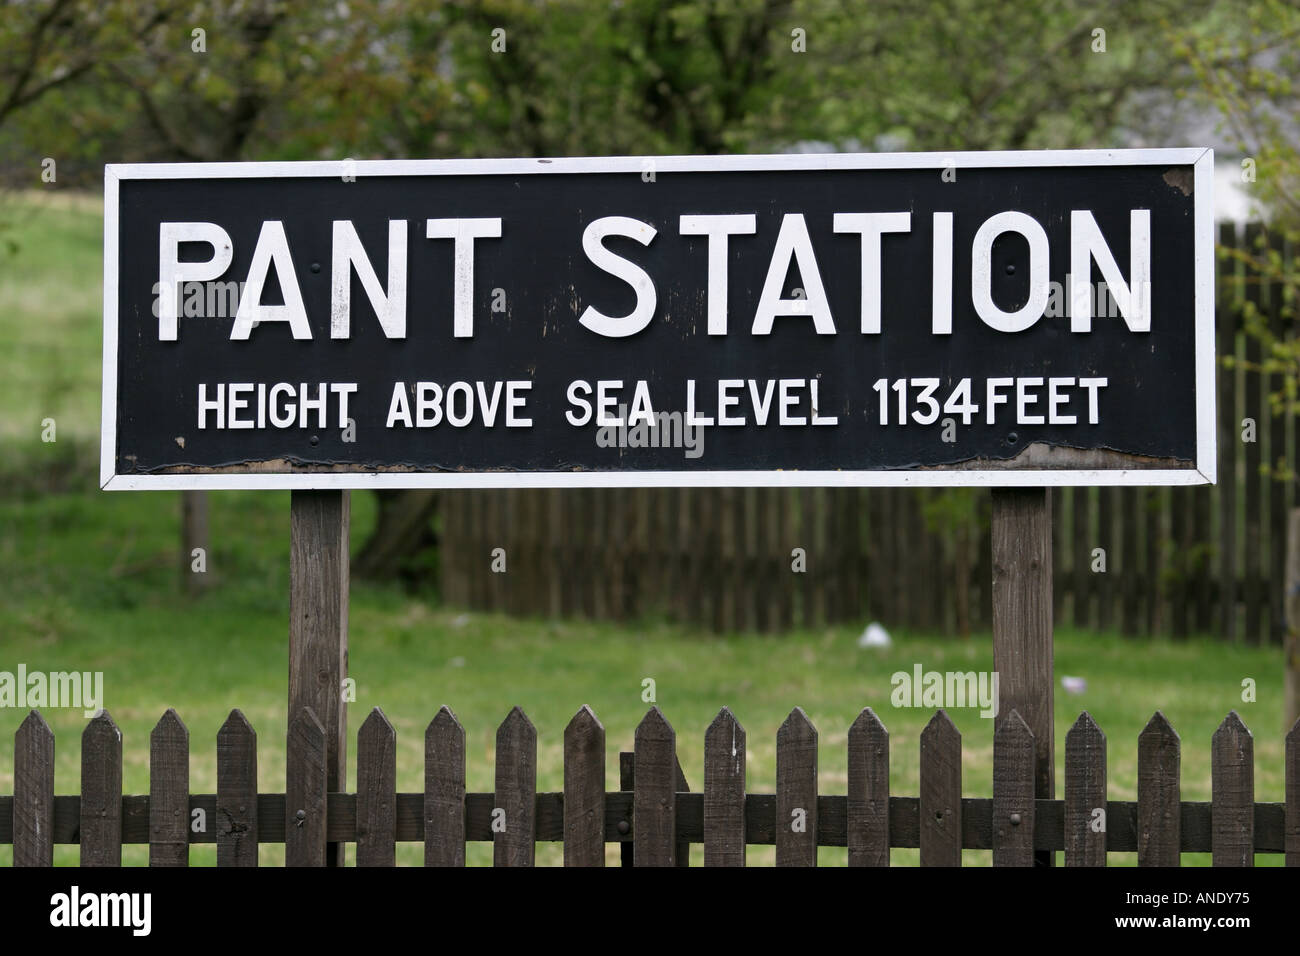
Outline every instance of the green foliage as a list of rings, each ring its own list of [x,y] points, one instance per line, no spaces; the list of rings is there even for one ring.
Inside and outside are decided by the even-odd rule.
[[[319,5],[305,0],[254,0],[241,4],[48,0],[75,13],[78,28],[60,27],[58,45],[38,57],[47,77],[73,70],[70,80],[24,86],[31,109],[13,112],[7,158],[53,155],[87,182],[99,161],[707,153],[788,149],[800,142],[842,148],[980,149],[1119,145],[1125,136],[1152,131],[1154,110],[1134,111],[1135,98],[1180,88],[1192,75],[1175,58],[1166,39],[1167,23],[1200,24],[1209,2],[1034,0],[999,7],[975,0],[877,0],[868,11],[821,0],[552,0],[450,0],[437,4],[371,0]],[[0,81],[18,82],[3,66],[32,47],[36,5],[0,30]],[[195,50],[195,29],[204,29],[204,50]],[[1098,29],[1105,30],[1105,51],[1096,50]]]

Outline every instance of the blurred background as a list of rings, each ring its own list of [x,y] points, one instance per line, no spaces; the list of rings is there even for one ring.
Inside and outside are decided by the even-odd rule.
[[[1056,695],[1060,735],[1087,708],[1112,738],[1112,800],[1133,798],[1137,733],[1158,705],[1185,737],[1184,800],[1209,795],[1209,733],[1233,707],[1256,732],[1257,799],[1281,799],[1282,732],[1298,714],[1283,693],[1287,631],[1287,515],[1296,504],[1296,226],[1300,221],[1300,12],[1291,2],[878,0],[857,4],[752,0],[186,3],[104,0],[0,0],[0,668],[104,670],[107,705],[127,736],[127,792],[147,786],[147,732],[166,706],[176,706],[192,731],[195,792],[213,777],[210,740],[233,706],[279,746],[286,704],[288,493],[101,493],[97,488],[101,348],[103,164],[129,162],[1209,146],[1216,150],[1220,484],[1199,489],[1062,489],[1054,493],[1057,675],[1083,678]],[[624,749],[645,707],[642,680],[652,676],[693,784],[708,720],[727,703],[749,730],[755,787],[772,774],[774,729],[797,704],[821,727],[825,791],[843,792],[845,730],[866,703],[899,733],[895,793],[916,792],[915,735],[928,715],[886,706],[893,670],[991,667],[988,491],[969,489],[354,491],[350,728],[379,704],[399,731],[399,789],[419,789],[422,729],[443,702],[455,708],[470,735],[470,789],[490,790],[494,727],[518,702],[540,727],[539,786],[558,790],[563,723],[589,702]],[[80,711],[47,715],[59,736],[59,792],[75,792]],[[991,764],[991,730],[970,712],[955,716],[975,765]],[[283,777],[283,749],[261,763],[269,790]],[[890,635],[887,646],[858,646],[871,621]],[[0,792],[13,785],[9,747],[0,745]],[[985,795],[990,774],[971,773],[968,794]],[[506,548],[508,572],[492,572],[492,549]],[[6,737],[25,714],[0,708]],[[806,549],[806,572],[790,567],[795,547]]]

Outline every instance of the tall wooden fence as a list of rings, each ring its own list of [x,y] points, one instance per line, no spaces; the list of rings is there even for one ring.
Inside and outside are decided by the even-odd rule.
[[[889,788],[890,734],[868,707],[849,728],[847,794],[822,794],[818,782],[818,731],[800,708],[794,709],[776,734],[776,793],[752,793],[746,788],[746,730],[726,707],[705,731],[703,792],[691,792],[676,758],[676,731],[654,706],[637,727],[633,752],[620,754],[620,791],[606,791],[606,730],[585,705],[563,731],[564,791],[537,793],[537,731],[520,708],[514,708],[497,730],[494,793],[466,793],[466,734],[452,712],[443,706],[424,736],[424,790],[413,794],[396,792],[396,731],[376,707],[357,733],[357,792],[328,792],[322,727],[308,707],[289,726],[286,793],[264,794],[257,790],[257,734],[240,712],[233,710],[216,739],[217,794],[190,793],[189,733],[173,709],[160,719],[149,741],[150,794],[122,796],[123,736],[107,712],[92,718],[82,736],[81,796],[55,796],[54,734],[35,710],[15,734],[15,793],[0,797],[0,843],[13,843],[15,866],[51,866],[55,844],[79,844],[82,866],[120,866],[122,845],[148,843],[150,866],[186,866],[191,843],[216,843],[218,866],[257,866],[261,843],[284,843],[287,866],[325,866],[329,843],[354,843],[357,865],[395,865],[397,842],[423,843],[425,866],[464,866],[466,841],[492,842],[495,866],[532,866],[538,841],[563,842],[565,866],[604,866],[606,844],[621,844],[623,865],[686,866],[691,843],[702,843],[705,865],[744,866],[748,845],[775,845],[777,866],[816,866],[819,846],[847,847],[850,866],[888,866],[890,847],[919,848],[921,866],[960,866],[964,849],[991,850],[994,866],[1032,866],[1035,852],[1064,850],[1066,866],[1106,866],[1108,852],[1137,851],[1139,865],[1178,866],[1183,852],[1211,852],[1215,866],[1252,866],[1255,853],[1285,853],[1287,866],[1300,866],[1300,721],[1286,738],[1285,803],[1255,803],[1253,737],[1235,712],[1229,713],[1211,739],[1213,796],[1210,804],[1180,800],[1180,737],[1158,711],[1138,738],[1138,801],[1108,800],[1106,736],[1087,713],[1082,713],[1066,737],[1064,799],[1034,799],[1034,736],[1016,710],[999,718],[994,734],[992,799],[963,797],[961,734],[941,709],[920,735],[920,797],[894,796]]]
[[[988,491],[923,489],[748,489],[537,490],[448,492],[441,499],[441,592],[451,605],[523,614],[623,618],[661,614],[721,630],[773,630],[840,622],[962,632],[991,626]],[[1286,512],[1297,500],[1295,482],[1264,473],[1295,471],[1298,422],[1268,402],[1283,380],[1241,367],[1261,359],[1261,341],[1243,328],[1244,302],[1255,304],[1276,336],[1295,337],[1295,325],[1285,317],[1282,290],[1230,257],[1219,262],[1217,354],[1236,360],[1218,371],[1219,485],[1181,488],[1064,488],[1053,492],[1055,597],[1058,624],[1141,633],[1213,633],[1225,639],[1268,644],[1282,642]],[[1253,250],[1262,230],[1224,225],[1220,246]]]

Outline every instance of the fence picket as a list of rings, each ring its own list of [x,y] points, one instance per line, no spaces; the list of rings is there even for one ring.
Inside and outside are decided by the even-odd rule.
[[[961,772],[961,735],[944,710],[939,709],[923,731],[920,740],[920,832],[919,837],[921,866],[961,866],[962,841]]]
[[[1254,866],[1254,786],[1253,738],[1235,710],[1227,715],[1212,737],[1212,849],[1214,866]]]
[[[745,829],[746,731],[727,707],[723,707],[707,729],[705,739],[704,784],[704,862],[706,866],[744,866],[746,857]]]
[[[174,709],[169,708],[152,731],[150,741],[150,791],[149,820],[150,840],[149,865],[161,867],[188,866],[190,817],[189,808],[189,737],[187,729]]]
[[[1013,709],[998,722],[994,736],[993,804],[993,866],[1034,866],[1034,827],[1035,813],[1034,790],[1034,735],[1017,710]]]
[[[15,733],[13,827],[13,866],[18,867],[53,866],[54,825],[54,734],[39,712],[33,709]]]
[[[633,801],[634,866],[654,866],[671,867],[676,865],[676,777],[675,732],[657,706],[653,705],[636,729],[634,740],[634,772],[635,786]]]
[[[122,780],[122,734],[106,710],[102,710],[88,724],[82,736],[80,828],[80,862],[83,867],[121,866]]]
[[[498,729],[496,738],[495,797],[493,812],[494,867],[530,867],[534,865],[536,824],[535,811],[537,740],[536,730],[520,707],[515,706]]]
[[[817,866],[817,798],[818,732],[800,707],[795,707],[778,730],[776,760],[776,866]]]
[[[396,866],[396,731],[378,706],[374,707],[358,731],[358,752],[356,806],[356,866]]]
[[[1285,821],[1284,825],[1285,861],[1288,867],[1300,867],[1300,719],[1297,720],[1285,738]]]
[[[218,867],[256,867],[258,863],[258,805],[256,733],[240,710],[234,708],[217,734],[217,773],[216,834]]]
[[[424,798],[425,866],[459,867],[465,865],[465,801],[466,751],[464,730],[450,708],[444,705],[428,726],[425,737],[425,783]]]
[[[605,865],[605,729],[589,706],[583,705],[570,721],[564,732],[564,866],[569,867],[601,867]]]
[[[1138,866],[1179,866],[1181,841],[1180,772],[1180,738],[1161,712],[1157,710],[1139,736],[1138,759]]]
[[[681,868],[690,868],[690,841],[684,838],[678,829],[676,850],[674,860],[674,866]],[[690,788],[679,761],[674,753],[675,780],[676,792],[680,794],[690,792]]]
[[[992,800],[961,800],[961,736],[944,710],[937,711],[921,735],[920,798],[889,796],[889,733],[869,707],[850,726],[847,794],[821,795],[817,785],[817,730],[800,707],[793,710],[777,735],[777,792],[746,794],[746,731],[724,707],[706,731],[704,791],[692,794],[676,757],[674,731],[658,708],[652,708],[636,731],[636,752],[620,754],[620,791],[604,792],[604,730],[588,706],[580,709],[565,730],[565,792],[536,793],[536,731],[517,707],[498,729],[497,791],[465,794],[465,734],[445,706],[430,724],[425,737],[425,794],[397,794],[395,732],[377,707],[358,731],[357,793],[328,793],[323,730],[311,709],[303,708],[289,730],[287,792],[257,794],[256,735],[240,711],[233,710],[217,735],[217,794],[190,794],[183,769],[189,761],[185,724],[170,710],[150,737],[150,794],[121,795],[122,740],[116,724],[102,712],[83,733],[83,792],[80,798],[53,794],[53,734],[34,710],[15,734],[15,794],[0,797],[0,844],[13,844],[15,865],[51,865],[54,845],[80,843],[84,865],[120,865],[122,843],[149,844],[151,866],[185,864],[190,843],[216,843],[218,866],[257,865],[258,842],[284,843],[286,864],[325,866],[331,845],[357,842],[357,865],[394,865],[396,841],[426,841],[426,864],[464,865],[466,839],[494,843],[494,855],[528,866],[535,841],[564,841],[566,865],[603,865],[608,842],[620,843],[624,864],[687,866],[691,843],[703,844],[705,865],[743,865],[748,844],[773,845],[779,865],[815,865],[819,846],[846,846],[850,865],[888,865],[891,846],[920,847],[921,865],[960,865],[963,849],[992,850],[994,866],[1033,865],[1050,846],[1064,847],[1067,866],[1105,866],[1108,852],[1137,852],[1140,866],[1179,865],[1181,852],[1212,853],[1215,865],[1253,865],[1255,853],[1284,854],[1287,865],[1300,865],[1300,721],[1286,737],[1285,804],[1254,802],[1252,736],[1236,712],[1229,713],[1212,737],[1213,802],[1180,801],[1180,737],[1158,711],[1139,737],[1137,801],[1106,801],[1106,738],[1089,714],[1082,712],[1066,736],[1065,801],[1034,799],[1032,783],[1034,736],[1015,710],[995,727]],[[204,812],[217,827],[188,829],[190,808]],[[1111,816],[1099,826],[1098,809]]]
[[[313,709],[304,706],[290,724],[287,745],[287,778],[285,812],[285,859],[287,867],[322,867],[326,865],[327,804],[327,772],[325,732]]]
[[[860,713],[848,731],[847,836],[849,866],[888,866],[890,861],[889,802],[889,735],[887,729],[870,707],[866,707]]]
[[[1107,805],[1107,770],[1106,737],[1089,713],[1082,712],[1066,736],[1064,825],[1065,863],[1067,867],[1079,866],[1094,867],[1105,866],[1107,862],[1105,816]]]
[[[635,756],[634,752],[620,751],[619,756],[619,788],[621,793],[629,795],[630,802],[634,803],[635,795]],[[620,867],[634,867],[634,838],[620,841]],[[619,826],[620,835],[630,834],[633,814],[629,808]]]

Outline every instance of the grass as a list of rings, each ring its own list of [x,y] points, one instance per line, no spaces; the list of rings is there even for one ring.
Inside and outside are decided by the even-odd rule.
[[[819,786],[824,794],[846,791],[846,731],[862,706],[873,705],[891,731],[891,784],[894,794],[918,793],[918,737],[930,711],[890,706],[890,675],[919,663],[931,670],[991,670],[991,639],[984,633],[966,641],[900,632],[885,652],[858,649],[855,629],[833,628],[778,636],[714,635],[653,621],[625,627],[602,622],[522,620],[461,612],[393,589],[355,584],[351,604],[350,674],[357,681],[357,701],[347,706],[350,736],[373,706],[381,706],[398,732],[398,789],[421,790],[423,729],[443,702],[453,707],[467,732],[469,789],[492,791],[495,729],[513,704],[522,706],[539,730],[539,788],[562,790],[562,728],[581,704],[591,704],[607,729],[610,789],[616,787],[616,751],[631,748],[634,729],[646,710],[641,681],[654,677],[658,703],[677,730],[681,761],[693,788],[702,782],[703,732],[722,704],[730,706],[749,732],[749,789],[772,793],[775,776],[775,733],[793,706],[802,706],[820,731]],[[231,708],[240,707],[259,732],[259,785],[267,791],[283,791],[287,645],[288,494],[231,491],[212,495],[211,590],[196,600],[180,596],[173,554],[179,504],[174,494],[103,494],[91,492],[0,503],[0,598],[8,621],[0,642],[0,670],[103,670],[106,705],[123,730],[126,791],[148,792],[148,732],[167,707],[175,706],[190,730],[192,791],[215,792],[215,734]],[[1059,631],[1056,672],[1087,678],[1085,694],[1056,693],[1057,767],[1061,774],[1065,732],[1081,710],[1089,710],[1109,737],[1110,799],[1136,799],[1136,736],[1158,705],[1183,737],[1183,799],[1210,799],[1210,736],[1226,712],[1236,708],[1256,733],[1256,800],[1282,801],[1281,678],[1275,651],[1206,641],[1136,643],[1109,635]],[[951,712],[963,736],[963,789],[966,796],[991,796],[992,726],[973,710]],[[78,792],[81,711],[59,710],[46,714],[57,735],[57,790]],[[374,520],[369,495],[354,495],[357,541]],[[0,709],[0,738],[10,740],[25,713]],[[12,792],[12,755],[0,747],[0,792]],[[1258,704],[1241,702],[1241,680],[1256,679]],[[538,862],[559,862],[559,845],[542,844]],[[822,849],[823,864],[843,863],[843,850]],[[771,848],[751,848],[751,863],[771,861]],[[212,847],[194,848],[194,863],[212,863]],[[488,861],[488,845],[474,844],[470,862]],[[987,851],[966,851],[969,864],[989,863]],[[419,847],[403,845],[403,862],[419,862]],[[131,847],[126,861],[143,863],[145,847]],[[895,850],[896,863],[915,862],[915,851]],[[75,862],[74,846],[59,850],[61,862]]]
[[[0,197],[0,215],[19,248],[0,262],[0,671],[103,670],[106,705],[123,731],[126,792],[148,792],[148,732],[167,707],[175,707],[191,732],[191,790],[215,791],[215,734],[231,709],[239,706],[259,732],[259,786],[282,793],[287,689],[288,493],[212,492],[208,592],[193,600],[178,593],[178,496],[171,493],[103,493],[96,491],[100,318],[100,219],[95,200],[25,195]],[[608,787],[617,786],[617,751],[631,749],[634,729],[645,712],[642,679],[654,678],[658,703],[677,730],[680,759],[693,789],[702,783],[703,732],[721,705],[729,705],[748,731],[748,789],[768,793],[775,787],[775,732],[794,705],[802,706],[819,729],[819,786],[824,794],[846,791],[846,731],[862,706],[873,705],[891,731],[891,791],[918,793],[918,737],[930,711],[891,707],[889,675],[919,663],[929,670],[991,670],[990,635],[963,642],[937,635],[895,633],[893,648],[882,652],[857,649],[855,628],[830,628],[778,636],[709,634],[652,620],[625,626],[597,622],[525,620],[465,613],[395,589],[355,584],[351,598],[350,674],[357,681],[357,700],[347,706],[350,737],[373,706],[381,706],[398,731],[398,788],[421,790],[423,729],[443,702],[454,708],[467,732],[468,788],[491,791],[495,729],[513,704],[522,706],[539,730],[538,788],[562,789],[562,730],[579,705],[590,704],[607,727]],[[1112,635],[1058,631],[1055,672],[1087,678],[1085,694],[1056,694],[1056,752],[1060,795],[1065,732],[1081,710],[1088,709],[1108,735],[1110,799],[1136,799],[1136,736],[1158,706],[1182,735],[1183,800],[1210,799],[1210,737],[1222,716],[1235,707],[1255,733],[1256,800],[1282,801],[1281,671],[1275,650],[1238,647],[1208,640],[1131,642]],[[966,796],[991,796],[992,726],[970,709],[951,712],[963,735],[963,789]],[[78,792],[82,712],[52,709],[45,714],[56,733],[56,790]],[[353,542],[362,542],[374,520],[372,495],[353,495]],[[0,794],[13,792],[12,748],[0,742]],[[10,741],[25,712],[0,708],[0,741]],[[1241,681],[1256,679],[1258,704],[1241,701]],[[40,442],[43,418],[57,420],[57,442]],[[127,864],[146,862],[147,848],[133,845],[123,852]],[[538,863],[559,863],[559,845],[543,844]],[[402,845],[398,862],[419,863],[420,847]],[[490,862],[489,845],[473,844],[470,863]],[[771,863],[772,848],[750,848],[750,863]],[[844,863],[844,850],[822,849],[822,864]],[[194,864],[212,864],[214,849],[193,848]],[[916,863],[915,850],[894,850],[894,863]],[[967,863],[988,865],[988,851],[966,851]],[[265,846],[263,862],[283,861],[282,847]],[[76,863],[76,847],[60,847],[57,862]],[[1208,862],[1207,854],[1184,857],[1187,865]],[[1,846],[0,865],[11,861],[11,847]],[[1134,862],[1129,854],[1111,856],[1114,864]]]
[[[0,354],[4,374],[0,378],[0,441],[24,444],[40,441],[43,419],[54,418],[59,440],[98,443],[102,297],[102,204],[98,199],[71,194],[17,193],[0,195],[0,221],[6,227],[0,236],[17,247],[11,252],[0,244]]]

